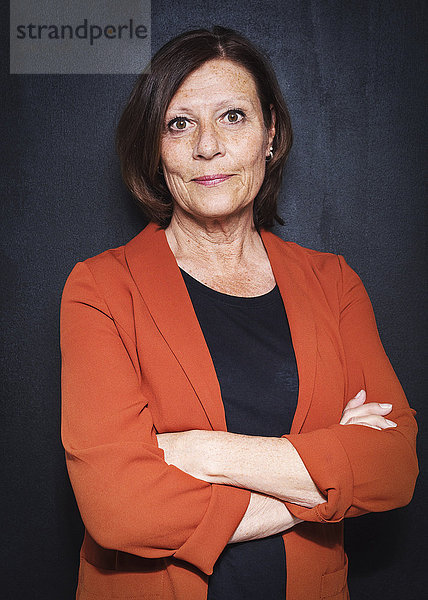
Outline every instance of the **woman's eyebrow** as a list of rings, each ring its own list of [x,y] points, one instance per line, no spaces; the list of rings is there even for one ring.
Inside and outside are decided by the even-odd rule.
[[[213,108],[216,109],[220,108],[224,106],[230,106],[237,107],[238,104],[246,103],[252,106],[253,104],[250,99],[246,96],[235,96],[235,97],[222,100],[213,105]],[[180,106],[176,107],[173,106],[167,110],[167,113],[174,112],[192,112],[195,107],[184,106]],[[202,106],[206,106],[206,102],[204,102]]]

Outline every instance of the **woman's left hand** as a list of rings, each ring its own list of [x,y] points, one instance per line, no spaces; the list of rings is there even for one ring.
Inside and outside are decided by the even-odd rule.
[[[392,405],[388,403],[366,403],[366,394],[365,390],[361,390],[357,395],[348,402],[343,411],[340,423],[342,425],[347,425],[354,424],[361,425],[375,429],[382,430],[397,426],[396,422],[387,419],[385,415],[389,414],[392,409]]]

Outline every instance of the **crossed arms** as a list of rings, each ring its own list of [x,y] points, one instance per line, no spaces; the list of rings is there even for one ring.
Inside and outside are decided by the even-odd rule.
[[[172,555],[190,562],[209,575],[220,552],[228,542],[265,536],[291,527],[301,520],[331,522],[370,511],[387,510],[409,503],[418,471],[415,450],[416,422],[379,340],[371,306],[361,282],[352,271],[344,266],[341,317],[340,325],[349,364],[354,366],[349,389],[357,390],[364,384],[369,402],[361,405],[362,397],[341,416],[346,422],[300,434],[287,435],[282,439],[236,436],[223,432],[186,432],[180,440],[194,450],[207,442],[209,451],[204,451],[204,461],[192,475],[186,463],[186,452],[178,451],[174,457],[164,438],[156,435],[148,399],[144,395],[138,367],[139,361],[132,332],[117,321],[88,265],[80,262],[73,270],[64,289],[61,311],[62,388],[62,437],[70,478],[84,523],[90,534],[100,545],[149,558]],[[383,402],[392,404],[392,411],[373,408]],[[382,421],[387,413],[398,427],[388,426]],[[196,436],[209,436],[209,441]]]

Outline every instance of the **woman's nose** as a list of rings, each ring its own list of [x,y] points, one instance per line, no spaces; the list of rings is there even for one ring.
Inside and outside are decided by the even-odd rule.
[[[218,154],[220,155],[224,154],[224,147],[221,139],[213,124],[200,124],[193,153],[193,158],[202,158],[209,159]]]

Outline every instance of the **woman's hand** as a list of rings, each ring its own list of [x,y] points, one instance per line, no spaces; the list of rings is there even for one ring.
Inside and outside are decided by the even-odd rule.
[[[366,396],[366,392],[362,389],[358,394],[347,403],[341,417],[340,424],[344,425],[355,424],[370,427],[375,429],[382,430],[387,428],[396,427],[396,423],[390,420],[386,419],[384,415],[387,415],[392,409],[392,405],[387,403],[369,403],[365,404]]]

